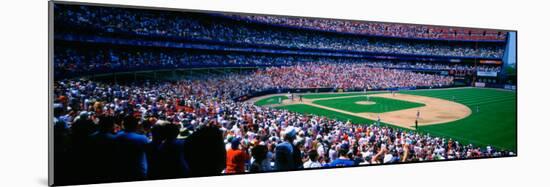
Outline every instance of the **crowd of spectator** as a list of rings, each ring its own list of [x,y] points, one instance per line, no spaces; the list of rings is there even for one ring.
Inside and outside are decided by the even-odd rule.
[[[94,34],[114,35],[118,37],[129,34],[134,36],[153,37],[164,40],[169,39],[202,42],[228,43],[234,45],[251,45],[259,47],[269,47],[304,50],[305,49],[341,51],[384,54],[459,57],[498,59],[502,57],[504,50],[504,43],[462,42],[450,42],[419,40],[404,40],[328,33],[316,32],[307,32],[297,29],[283,29],[275,27],[256,26],[245,21],[237,21],[225,18],[216,14],[198,13],[164,12],[149,10],[139,10],[117,8],[82,6],[56,5],[55,16],[56,34],[70,33],[85,34],[90,31]]]
[[[243,53],[218,53],[160,50],[127,50],[110,48],[100,49],[95,48],[89,50],[72,47],[64,47],[55,49],[54,64],[56,76],[65,77],[71,77],[71,75],[95,74],[125,71],[164,69],[173,69],[199,67],[253,67],[286,66],[297,65],[309,63],[360,63],[366,66],[390,69],[429,70],[435,70],[458,71],[467,74],[471,74],[477,71],[500,72],[500,66],[458,64],[446,63],[398,62],[357,58],[334,57],[263,54]]]
[[[479,41],[505,41],[507,35],[505,31],[483,29],[437,26],[390,23],[366,22],[362,21],[340,20],[316,18],[287,17],[283,16],[256,15],[234,14],[230,14],[224,13],[223,15],[237,19],[278,25],[326,31],[339,32],[377,36],[429,39],[456,40]]]
[[[440,63],[426,63],[418,62],[414,63],[408,62],[401,62],[393,63],[385,61],[379,62],[365,62],[365,65],[373,67],[388,68],[404,69],[423,70],[444,70],[465,71],[474,72],[478,71],[495,72],[501,72],[501,66],[482,65],[478,65],[456,64],[448,63],[444,64]]]
[[[281,66],[310,61],[326,60],[330,62],[327,58],[317,57],[286,56],[284,55],[272,55],[228,53],[195,53],[187,51],[172,51],[166,50],[162,51],[146,50],[132,50],[112,49],[114,48],[100,50],[96,49],[84,50],[76,48],[66,47],[55,50],[54,63],[54,68],[61,77],[63,74],[100,73],[122,71],[164,69],[172,69],[194,67],[244,67],[267,66]]]
[[[277,88],[288,88],[292,89],[301,88],[322,88],[365,89],[381,89],[403,87],[440,87],[452,85],[453,79],[451,76],[444,76],[420,73],[416,73],[408,70],[393,69],[386,67],[376,67],[376,64],[369,64],[375,66],[373,67],[366,63],[354,63],[342,62],[338,63],[320,62],[303,62],[295,65],[285,66],[269,66],[264,68],[260,68],[253,73],[235,74],[230,74],[219,76],[230,83],[234,84],[247,85],[238,91],[258,91]],[[150,63],[139,64],[145,62],[153,62],[157,56],[152,56],[149,58],[136,58],[139,66],[147,67]],[[81,66],[77,63],[70,67],[76,67],[75,70],[82,70]],[[66,69],[62,69],[56,66],[56,71],[63,73]],[[90,64],[96,68],[101,64],[92,62]],[[89,59],[82,59],[82,62],[90,62]],[[207,81],[218,81],[215,77]],[[188,58],[189,56],[181,53],[182,57]],[[132,67],[124,63],[123,67]],[[105,63],[111,66],[116,63]],[[164,60],[158,60],[158,62],[168,62]],[[130,60],[125,62],[136,62]],[[168,66],[176,68],[178,66]],[[97,59],[103,59],[102,56]]]
[[[237,79],[228,79],[227,74],[222,77],[211,77],[200,80],[185,80],[174,82],[147,81],[124,84],[95,82],[86,80],[64,80],[54,82],[54,143],[56,176],[69,183],[117,181],[215,175],[226,173],[259,172],[300,169],[425,161],[507,156],[515,153],[488,146],[483,148],[446,138],[436,137],[416,132],[371,124],[354,124],[348,121],[338,121],[321,116],[296,113],[278,109],[256,106],[247,102],[237,102],[232,100],[231,90],[242,90],[246,84]]]
[[[400,87],[445,87],[453,84],[453,77],[414,71],[419,70],[473,71],[478,70],[501,71],[496,67],[368,60],[355,58],[270,54],[183,51],[153,48],[142,50],[135,46],[115,46],[107,48],[90,45],[85,48],[61,46],[55,47],[54,60],[54,166],[59,183],[84,183],[218,175],[226,173],[260,172],[423,161],[505,156],[515,154],[489,146],[480,147],[422,133],[372,124],[360,124],[254,105],[234,99],[241,96],[272,89],[328,88],[359,89],[386,89]],[[71,33],[121,37],[156,39],[160,41],[224,42],[252,46],[265,46],[292,49],[303,49],[459,57],[500,58],[503,52],[502,45],[466,42],[456,43],[419,40],[403,41],[384,38],[344,35],[322,32],[305,32],[301,30],[272,27],[259,27],[244,21],[236,21],[217,14],[193,13],[66,5],[55,5],[56,34]],[[121,83],[64,78],[94,73],[106,73],[122,71],[187,68],[196,67],[259,66],[252,71],[194,75],[174,81],[144,80]],[[448,30],[437,32],[437,27],[374,24],[368,27],[368,34],[416,38],[447,39]],[[318,27],[328,31],[350,32],[346,22],[315,22],[270,20],[279,24],[290,24],[302,27]],[[427,30],[428,35],[409,34],[405,32],[422,32]],[[495,33],[484,33],[487,37]],[[451,39],[462,39],[458,35]]]
[[[251,78],[261,80],[264,84],[267,83],[272,85],[293,88],[342,88],[346,89],[350,88],[361,89],[379,89],[403,87],[439,87],[452,85],[453,78],[449,76],[445,76],[416,73],[408,71],[365,66],[365,64],[359,63],[341,63],[337,64],[331,63],[307,63],[299,65],[282,67],[271,67],[256,72]]]

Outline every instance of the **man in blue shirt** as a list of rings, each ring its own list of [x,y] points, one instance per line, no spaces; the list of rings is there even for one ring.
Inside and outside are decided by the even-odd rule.
[[[348,155],[349,149],[349,145],[345,143],[341,145],[339,150],[338,153],[339,157],[331,162],[329,165],[329,167],[337,167],[350,166],[354,166],[355,164],[355,162],[349,159],[347,155]]]
[[[275,168],[278,170],[293,170],[297,169],[303,165],[300,161],[301,161],[300,153],[298,149],[293,145],[293,142],[296,138],[296,130],[291,125],[285,129],[284,136],[284,141],[276,146],[275,151]]]
[[[132,116],[128,116],[124,118],[123,124],[124,128],[124,133],[120,134],[116,139],[118,145],[117,148],[118,155],[121,159],[119,162],[118,171],[120,176],[125,180],[136,180],[145,179],[147,174],[146,146],[149,142],[148,138],[144,135],[137,133],[138,120]]]

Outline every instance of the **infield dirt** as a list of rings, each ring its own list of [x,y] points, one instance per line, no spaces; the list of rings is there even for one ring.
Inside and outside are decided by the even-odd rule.
[[[446,123],[462,119],[470,115],[473,112],[466,106],[459,103],[447,100],[430,97],[397,93],[396,94],[384,93],[368,95],[371,97],[380,97],[390,99],[400,100],[425,104],[425,106],[387,112],[379,113],[366,112],[360,113],[355,113],[347,111],[316,104],[312,101],[322,100],[342,98],[359,97],[358,95],[334,97],[317,99],[309,99],[303,98],[301,102],[295,95],[294,100],[288,99],[283,100],[281,104],[268,105],[269,107],[273,107],[297,104],[304,104],[333,111],[377,121],[380,116],[381,122],[387,123],[409,129],[413,129],[418,114],[418,125],[422,126]],[[251,99],[249,102],[255,102],[261,99],[286,94],[274,94]]]

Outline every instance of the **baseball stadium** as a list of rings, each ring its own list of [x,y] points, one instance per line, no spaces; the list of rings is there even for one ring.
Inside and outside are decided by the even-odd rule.
[[[516,32],[505,30],[391,23],[218,12],[71,4],[58,2],[52,5],[53,29],[51,47],[53,54],[51,61],[53,125],[54,183],[58,185],[160,179],[327,168],[517,156]]]

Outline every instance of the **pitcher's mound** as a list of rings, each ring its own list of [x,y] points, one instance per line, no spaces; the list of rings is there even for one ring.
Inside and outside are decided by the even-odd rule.
[[[370,101],[357,101],[359,102],[355,102],[355,104],[364,105],[372,105],[376,104],[376,102]]]

